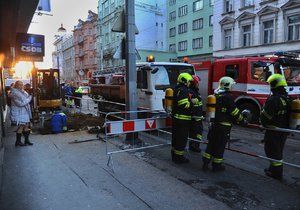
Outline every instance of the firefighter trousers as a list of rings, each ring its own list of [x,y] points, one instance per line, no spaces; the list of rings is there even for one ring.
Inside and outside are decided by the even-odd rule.
[[[275,131],[271,131],[267,130],[265,134],[264,139],[265,144],[264,145],[264,149],[267,157],[274,159],[279,161],[271,161],[270,163],[269,170],[273,175],[278,176],[282,176],[283,170],[283,166],[282,162],[283,156],[283,151],[286,139],[288,134],[286,133]]]
[[[197,121],[195,120],[191,120],[191,122],[189,132],[189,137],[193,139],[200,140],[201,142],[202,138],[203,126],[202,120]],[[191,141],[190,141],[189,145],[194,148],[198,148],[200,147],[200,143],[199,142]]]
[[[230,136],[231,126],[229,126],[214,124],[210,129],[208,133],[207,140],[208,138],[208,144],[204,153],[203,154],[203,161],[208,163],[211,159],[213,162],[213,164],[221,164],[223,161],[223,156],[226,144],[230,139]]]
[[[187,143],[188,137],[189,128],[190,124],[190,120],[181,120],[174,118],[172,120],[172,152],[176,155],[184,156],[184,151]]]

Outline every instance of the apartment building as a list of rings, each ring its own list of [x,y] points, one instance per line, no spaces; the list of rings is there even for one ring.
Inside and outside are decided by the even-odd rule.
[[[214,9],[214,26],[213,31],[214,35],[213,42],[213,56],[234,56],[257,55],[262,55],[271,54],[277,51],[287,51],[300,52],[300,0],[215,0]]]
[[[193,0],[189,1],[183,0],[167,0],[167,8],[168,18],[167,22],[168,42],[168,47],[170,52],[176,52],[179,59],[180,58],[187,57],[191,60],[200,60],[209,58],[212,54],[213,46],[213,24],[212,20],[213,16],[213,0]]]
[[[136,35],[136,46],[137,50],[147,51],[148,50],[153,53],[158,52],[166,52],[167,47],[166,20],[166,4],[164,0],[142,0],[138,1],[135,1],[135,22],[140,34]],[[121,33],[112,32],[111,30],[118,16],[123,9],[124,8],[125,0],[99,0],[98,4],[99,26],[99,40],[100,46],[98,47],[99,55],[99,66],[103,65],[103,69],[117,69],[124,66],[124,61],[115,57],[114,56],[119,46],[124,35]]]
[[[84,21],[79,18],[78,23],[74,28],[73,34],[74,38],[75,62],[75,69],[77,80],[85,82],[92,76],[93,72],[97,70],[98,67],[97,62],[97,52],[96,48],[97,38],[96,40],[97,34],[97,27],[98,15],[95,13],[89,10],[87,19]]]
[[[66,35],[64,40],[62,43],[62,56],[63,60],[62,64],[63,72],[63,77],[61,77],[65,82],[72,81],[76,79],[75,64],[75,56],[74,43],[74,39],[73,34],[68,34],[70,35]]]

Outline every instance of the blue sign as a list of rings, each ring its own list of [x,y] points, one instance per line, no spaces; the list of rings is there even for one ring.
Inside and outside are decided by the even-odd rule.
[[[50,12],[51,10],[50,0],[40,0],[37,8],[38,11],[43,11]]]
[[[34,61],[42,61],[44,56],[44,51],[45,51],[44,47],[45,45],[44,41],[44,37],[43,35],[29,34],[22,33],[18,33],[17,35],[16,46],[16,56],[17,60],[24,60],[29,61],[27,60]]]

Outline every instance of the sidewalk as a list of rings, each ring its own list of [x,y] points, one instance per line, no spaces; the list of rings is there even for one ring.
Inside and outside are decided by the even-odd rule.
[[[3,183],[0,204],[0,209],[20,209],[24,210],[43,209],[139,209],[228,209],[226,205],[208,196],[190,185],[185,183],[152,165],[147,163],[133,155],[128,153],[120,154],[114,160],[116,174],[112,174],[106,165],[105,144],[99,141],[74,144],[67,144],[71,141],[94,138],[94,135],[90,135],[85,132],[78,132],[54,135],[31,135],[33,146],[14,148],[15,132],[9,131],[5,143]]]

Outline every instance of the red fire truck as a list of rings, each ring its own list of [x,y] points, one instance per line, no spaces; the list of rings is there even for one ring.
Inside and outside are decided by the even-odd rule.
[[[200,92],[204,100],[208,94],[212,94],[214,90],[218,87],[218,82],[221,77],[228,76],[234,79],[236,83],[233,87],[233,94],[238,107],[242,110],[248,109],[251,113],[253,122],[258,121],[260,111],[267,98],[271,92],[269,86],[266,81],[269,76],[275,73],[279,73],[285,76],[288,84],[287,91],[292,98],[300,98],[300,60],[297,54],[281,53],[274,56],[234,58],[227,58],[217,59],[213,61],[207,61],[199,63],[194,63],[196,73],[201,79],[201,83]]]

